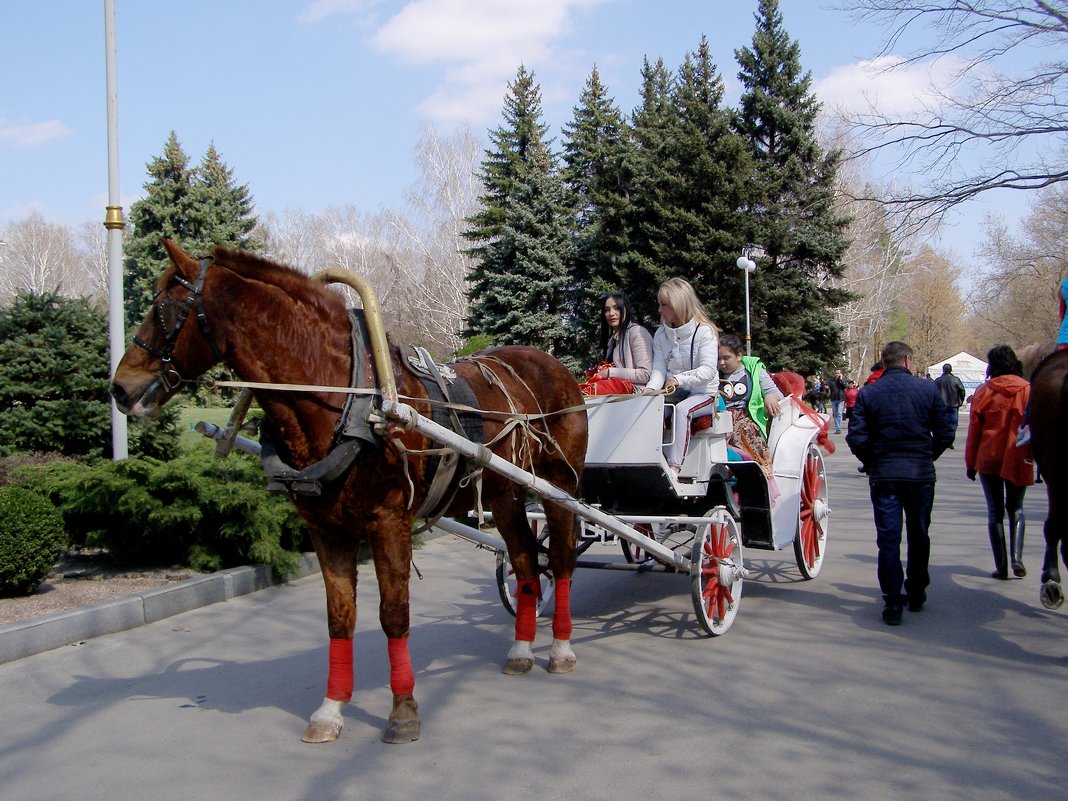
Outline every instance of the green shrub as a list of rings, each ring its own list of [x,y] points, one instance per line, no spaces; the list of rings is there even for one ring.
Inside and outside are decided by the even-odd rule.
[[[107,317],[84,298],[69,299],[55,294],[18,293],[10,305],[0,308],[0,457],[18,453],[56,453],[85,458],[111,457],[111,438]],[[177,452],[178,433],[173,412],[165,410],[159,421],[130,423],[130,452],[171,459]]]
[[[92,464],[65,462],[19,468],[13,476],[50,498],[62,513],[71,542],[80,546],[105,548],[117,563],[151,565],[184,564],[198,570],[209,571],[244,564],[267,564],[281,575],[292,570],[300,553],[308,548],[306,527],[287,498],[266,493],[264,472],[256,459],[234,451],[226,461],[216,458],[211,450],[201,449],[165,463],[148,457]]]
[[[2,486],[0,490],[0,596],[28,595],[41,583],[58,559],[65,542],[62,516],[48,500],[25,488],[14,486]]]

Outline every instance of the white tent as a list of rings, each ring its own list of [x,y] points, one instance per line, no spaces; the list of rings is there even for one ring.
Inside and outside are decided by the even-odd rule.
[[[942,375],[944,364],[951,364],[953,373],[963,382],[966,391],[970,396],[986,379],[987,363],[965,352],[961,352],[949,358],[936,363],[928,367],[928,375],[932,378],[937,378]]]

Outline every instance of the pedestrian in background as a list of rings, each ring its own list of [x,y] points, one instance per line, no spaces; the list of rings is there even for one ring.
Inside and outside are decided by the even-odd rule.
[[[912,350],[905,342],[889,342],[882,350],[883,375],[876,381],[860,389],[845,440],[868,476],[878,548],[877,574],[884,601],[883,620],[889,625],[900,625],[905,604],[912,613],[922,610],[930,581],[928,567],[930,552],[929,530],[936,478],[934,462],[953,443],[956,429],[955,411],[949,410],[935,384],[912,375]],[[901,559],[902,516],[907,536],[907,571],[903,569]]]
[[[832,417],[835,433],[840,434],[841,430],[845,400],[845,392],[847,388],[847,384],[840,369],[837,369],[828,383],[828,389],[831,406]]]
[[[1023,501],[1026,488],[1034,483],[1035,471],[1030,445],[1017,446],[1015,438],[1029,400],[1030,385],[1022,376],[1022,366],[1013,349],[1007,345],[997,345],[987,353],[987,380],[973,395],[965,452],[966,474],[973,482],[978,474],[986,499],[988,515],[988,531],[995,567],[992,578],[1007,580],[1009,563],[1016,578],[1027,576],[1022,559],[1025,524]],[[1004,525],[1006,513],[1009,525],[1008,548]]]
[[[966,394],[963,384],[959,378],[952,373],[952,365],[947,363],[942,366],[942,375],[934,381],[938,387],[943,399],[947,406],[958,411],[964,403]]]
[[[850,420],[855,403],[860,390],[856,385],[855,381],[850,379],[847,387],[844,393],[845,401],[845,419]]]

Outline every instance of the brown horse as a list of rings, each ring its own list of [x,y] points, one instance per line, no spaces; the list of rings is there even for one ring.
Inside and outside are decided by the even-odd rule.
[[[1035,461],[1045,482],[1048,500],[1048,513],[1044,528],[1046,546],[1041,577],[1040,601],[1048,608],[1055,609],[1063,604],[1064,594],[1060,585],[1058,550],[1062,561],[1068,566],[1068,350],[1060,350],[1046,356],[1035,369],[1031,376],[1030,412],[1031,446]]]
[[[347,395],[336,390],[349,386],[362,341],[354,335],[342,296],[299,272],[241,252],[217,249],[210,259],[194,259],[167,240],[171,264],[158,280],[152,307],[115,372],[111,389],[119,409],[133,416],[154,417],[179,388],[221,361],[245,383],[322,386],[335,391],[295,391],[262,386],[253,390],[277,455],[297,471],[322,463],[331,452]],[[388,425],[374,401],[368,416],[375,435],[358,445],[354,460],[339,476],[322,480],[319,494],[290,494],[307,523],[325,583],[330,664],[325,697],[303,735],[305,742],[335,741],[342,729],[342,709],[353,693],[353,638],[356,621],[357,562],[361,541],[369,544],[380,589],[379,619],[387,638],[393,706],[383,738],[387,743],[417,740],[420,728],[409,649],[409,586],[413,518],[430,488],[431,461],[442,457],[419,453],[434,446],[423,435]],[[495,348],[450,366],[468,383],[482,413],[483,441],[496,454],[575,495],[588,441],[585,412],[552,413],[583,406],[577,382],[557,360],[535,349],[515,346]],[[459,514],[473,508],[477,486],[506,544],[519,584],[514,641],[503,672],[519,674],[532,669],[536,595],[539,587],[536,542],[524,512],[525,491],[493,472],[460,488],[446,514]],[[569,589],[575,558],[573,513],[547,502],[545,510],[550,534],[549,562],[556,581],[550,672],[569,673],[577,661],[570,645]],[[423,415],[430,416],[427,389],[402,365],[398,350],[382,344],[391,364],[396,394]],[[371,353],[368,368],[384,374]]]

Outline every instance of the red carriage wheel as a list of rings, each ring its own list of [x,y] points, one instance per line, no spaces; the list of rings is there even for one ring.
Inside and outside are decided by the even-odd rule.
[[[714,523],[701,525],[694,539],[690,567],[692,599],[699,623],[712,636],[722,635],[730,628],[737,613],[742,591],[745,570],[740,533],[737,523],[725,508],[719,507],[705,516],[715,518]]]
[[[821,570],[826,550],[829,515],[828,497],[825,464],[821,453],[816,446],[810,445],[802,470],[797,533],[794,540],[795,560],[804,579],[814,579]]]

